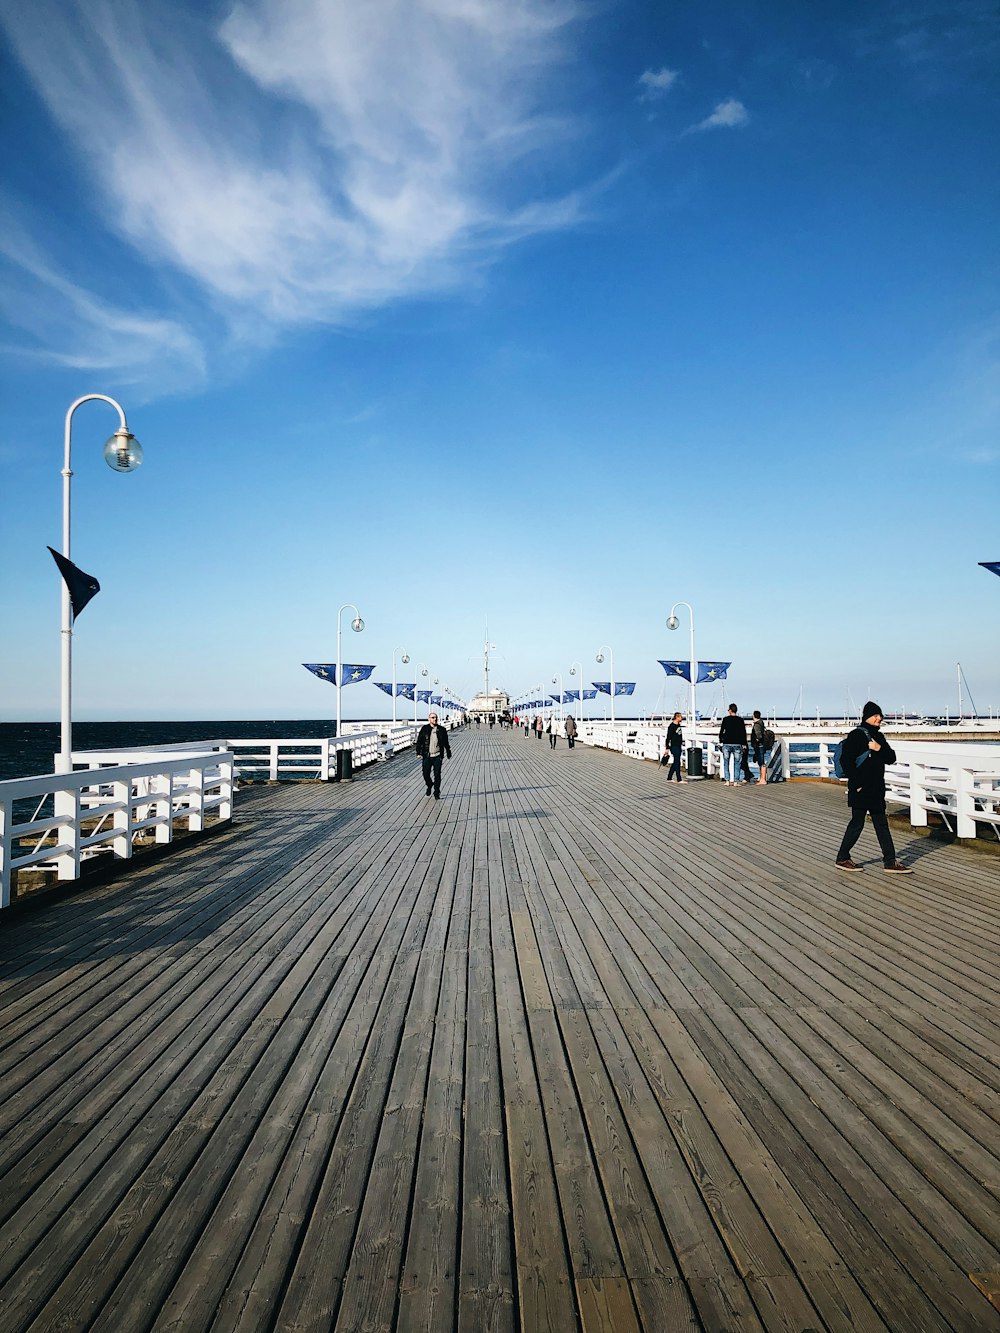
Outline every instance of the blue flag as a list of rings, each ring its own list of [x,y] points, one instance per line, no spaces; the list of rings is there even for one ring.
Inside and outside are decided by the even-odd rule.
[[[301,664],[308,670],[320,678],[326,680],[330,683],[336,684],[336,664]]]
[[[663,668],[665,672],[668,676],[676,676],[690,681],[690,661],[666,661],[658,658],[659,663]]]
[[[615,695],[629,695],[633,694],[636,682],[616,682],[615,689]]]
[[[697,683],[709,681],[723,680],[727,678],[727,671],[732,662],[721,662],[699,661],[698,668]]]
[[[414,700],[414,692],[416,688],[415,683],[399,683],[396,690],[397,697],[402,697],[412,701]]]
[[[393,692],[391,682],[372,682],[376,687],[385,692],[391,696]]]
[[[431,701],[431,690],[418,690],[416,693],[417,702],[427,703]]]
[[[591,700],[596,699],[597,694],[597,690],[584,690],[583,693],[583,700]]]
[[[611,695],[611,685],[610,680],[606,682],[592,682],[596,690]]]
[[[346,686],[353,683],[359,683],[367,680],[375,669],[375,665],[361,665],[344,663],[342,667],[342,685]]]
[[[999,576],[1000,576],[1000,561],[994,562],[978,562],[981,566]]]
[[[566,690],[564,697],[565,702],[577,701],[580,697],[580,690]]]

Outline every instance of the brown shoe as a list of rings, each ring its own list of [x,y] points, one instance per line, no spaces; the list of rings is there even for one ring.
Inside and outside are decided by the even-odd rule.
[[[849,858],[836,861],[836,867],[842,870],[852,872],[862,872],[863,868],[855,863]]]
[[[884,867],[884,871],[888,873],[909,875],[914,873],[912,869],[897,861],[894,865]]]

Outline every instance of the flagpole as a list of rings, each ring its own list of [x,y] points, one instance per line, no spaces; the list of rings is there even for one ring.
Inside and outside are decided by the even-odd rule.
[[[62,554],[67,560],[71,560],[71,451],[72,419],[77,408],[87,401],[103,401],[114,407],[119,415],[120,427],[105,445],[105,459],[115,471],[131,471],[141,462],[141,450],[128,430],[125,412],[116,400],[104,394],[87,394],[74,401],[66,412],[64,432],[64,456],[62,498]],[[70,591],[63,577],[61,601],[61,700],[60,751],[56,766],[56,772],[65,773],[72,771],[72,626]]]
[[[341,696],[343,668],[342,663],[342,614],[345,609],[353,609],[355,613],[355,618],[351,626],[357,633],[364,629],[364,623],[361,619],[357,606],[353,604],[345,604],[338,610],[337,625],[337,657],[335,686],[336,690],[336,736],[338,740],[341,735]]]
[[[569,673],[572,677],[579,669],[580,677],[579,706],[579,719],[582,723],[583,717],[583,696],[584,692],[583,671],[582,663],[575,662],[571,664]]]
[[[679,620],[675,613],[678,606],[685,606],[689,613],[690,631],[690,665],[689,669],[690,697],[690,723],[693,734],[697,725],[696,702],[697,664],[695,653],[695,635],[693,609],[687,601],[679,601],[674,603],[666,623],[669,629],[674,630],[678,628]]]
[[[602,654],[607,653],[610,661],[610,720],[613,725],[615,722],[615,681],[613,655],[612,649],[606,645],[602,645],[598,652],[596,659],[598,663],[602,663],[604,659]]]
[[[393,690],[392,699],[392,721],[394,725],[397,723],[397,716],[396,693],[397,684],[396,673],[396,652],[401,653],[401,661],[405,666],[409,661],[409,656],[405,651],[397,647],[393,650],[392,669],[392,686]]]

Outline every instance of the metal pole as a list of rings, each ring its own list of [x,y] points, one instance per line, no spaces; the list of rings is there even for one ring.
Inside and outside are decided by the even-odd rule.
[[[72,770],[72,637],[71,600],[65,580],[61,578],[61,691],[60,750],[56,772],[67,773]],[[68,561],[71,557],[71,443],[72,418],[77,408],[85,402],[97,400],[107,402],[115,408],[119,414],[121,429],[128,430],[124,411],[117,401],[103,394],[88,394],[77,399],[68,409],[65,420],[64,437],[64,464],[61,474],[63,479],[62,494],[62,554]]]
[[[360,612],[355,604],[344,604],[339,610],[337,620],[337,639],[336,690],[336,735],[339,740],[341,733],[341,707],[342,669],[342,611],[349,608],[354,610],[356,619],[360,622]]]
[[[396,711],[396,650],[394,649],[392,657],[392,722],[394,726],[397,720]]]

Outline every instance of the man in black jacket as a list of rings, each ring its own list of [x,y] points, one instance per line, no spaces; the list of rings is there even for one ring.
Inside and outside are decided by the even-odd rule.
[[[438,716],[436,712],[429,712],[427,723],[421,727],[416,740],[416,751],[422,760],[422,772],[426,787],[426,795],[430,796],[433,792],[434,799],[440,799],[441,772],[443,757],[451,757],[449,738],[447,729],[438,724]]]
[[[897,874],[912,874],[912,870],[898,862],[886,815],[884,774],[886,766],[896,762],[896,756],[879,729],[882,719],[881,708],[870,700],[864,706],[861,725],[853,730],[843,742],[840,758],[841,767],[848,781],[848,801],[852,816],[844,835],[836,860],[837,868],[846,871],[862,870],[849,856],[863,829],[866,814],[870,814],[883,856],[885,872]]]

